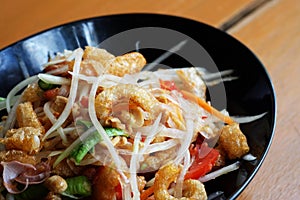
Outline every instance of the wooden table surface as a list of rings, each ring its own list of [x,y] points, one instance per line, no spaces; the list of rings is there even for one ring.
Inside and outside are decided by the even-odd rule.
[[[109,1],[101,0],[86,0],[82,1],[70,0],[16,0],[12,1],[6,0],[1,0],[0,13],[0,49],[22,38],[57,25],[79,19],[110,14],[139,12],[171,14],[189,18],[204,22],[227,32],[237,38],[254,52],[267,68],[275,87],[278,105],[277,125],[272,145],[263,165],[248,187],[244,190],[238,199],[268,199],[272,200],[279,199],[300,199],[300,127],[299,123],[300,115],[300,83],[299,79],[300,71],[300,0],[225,0],[162,0],[158,1],[144,0],[113,0]]]

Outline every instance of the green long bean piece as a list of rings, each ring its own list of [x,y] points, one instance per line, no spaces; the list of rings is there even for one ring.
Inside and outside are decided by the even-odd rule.
[[[38,82],[39,87],[43,90],[45,91],[48,90],[58,87],[58,85],[53,84],[45,82],[44,81],[40,79]]]
[[[91,183],[86,176],[79,176],[75,177],[67,178],[66,181],[68,186],[67,188],[62,194],[71,198],[77,199],[89,196],[92,194],[92,187]]]
[[[74,160],[76,164],[79,164],[86,154],[92,150],[96,144],[102,141],[101,135],[96,131],[95,131],[90,134],[90,135],[74,148],[70,154],[70,157]],[[120,136],[127,136],[129,135],[125,134],[124,130],[119,129],[110,127],[105,127],[107,128],[104,128],[106,133],[109,137]],[[93,126],[91,122],[89,121],[79,120],[75,123],[79,126],[81,126],[86,130],[92,127]]]

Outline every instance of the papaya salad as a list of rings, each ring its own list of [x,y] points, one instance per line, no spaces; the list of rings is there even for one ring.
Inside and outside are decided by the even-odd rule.
[[[58,53],[43,66],[43,71],[22,81],[11,90],[6,98],[2,99],[8,114],[2,117],[0,142],[1,180],[1,199],[84,199],[107,200],[135,199],[148,200],[182,199],[197,200],[207,199],[205,182],[238,168],[240,163],[232,161],[245,156],[249,151],[246,137],[239,128],[239,123],[224,110],[219,112],[206,100],[207,74],[202,70],[196,67],[164,69],[153,71],[142,71],[147,61],[140,52],[133,52],[118,56],[115,56],[103,49],[89,46],[84,48]]]

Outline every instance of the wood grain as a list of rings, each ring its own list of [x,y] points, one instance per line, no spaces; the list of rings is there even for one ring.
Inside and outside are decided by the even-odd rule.
[[[107,1],[103,0],[85,0],[81,1],[67,0],[47,0],[43,1],[37,0],[15,0],[13,1],[5,0],[1,2],[0,11],[0,49],[18,40],[46,29],[69,22],[76,20],[98,16],[121,13],[155,13],[175,15],[189,18],[204,22],[217,27],[224,23],[246,7],[257,0],[198,0],[162,0],[158,1],[148,0],[111,0]]]
[[[300,98],[300,80],[299,76],[300,70],[300,5],[298,0],[282,0],[273,2],[255,14],[250,17],[229,32],[252,49],[265,65],[271,76],[277,94],[278,108],[278,115],[276,133],[269,153],[264,164],[254,179],[238,199],[299,199],[300,195],[300,170],[299,166],[300,156],[300,127],[299,123],[300,115],[300,108],[299,104]]]

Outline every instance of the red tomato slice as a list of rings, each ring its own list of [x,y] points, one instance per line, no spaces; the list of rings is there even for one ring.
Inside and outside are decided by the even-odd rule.
[[[44,97],[48,100],[54,99],[58,94],[59,90],[58,88],[53,88],[55,89],[51,89],[44,92]]]
[[[186,179],[198,179],[204,175],[212,170],[212,168],[215,164],[219,156],[219,154],[218,150],[208,147],[206,143],[201,144],[203,145],[198,144],[193,148],[190,149],[191,156],[194,156],[195,158],[194,162],[193,162],[184,178]]]
[[[168,90],[170,91],[175,90],[179,91],[174,81],[166,80],[161,80],[160,78],[159,82],[160,80],[160,87],[163,89]]]
[[[115,187],[116,195],[116,200],[122,200],[122,189],[121,184],[117,184],[119,185]]]

